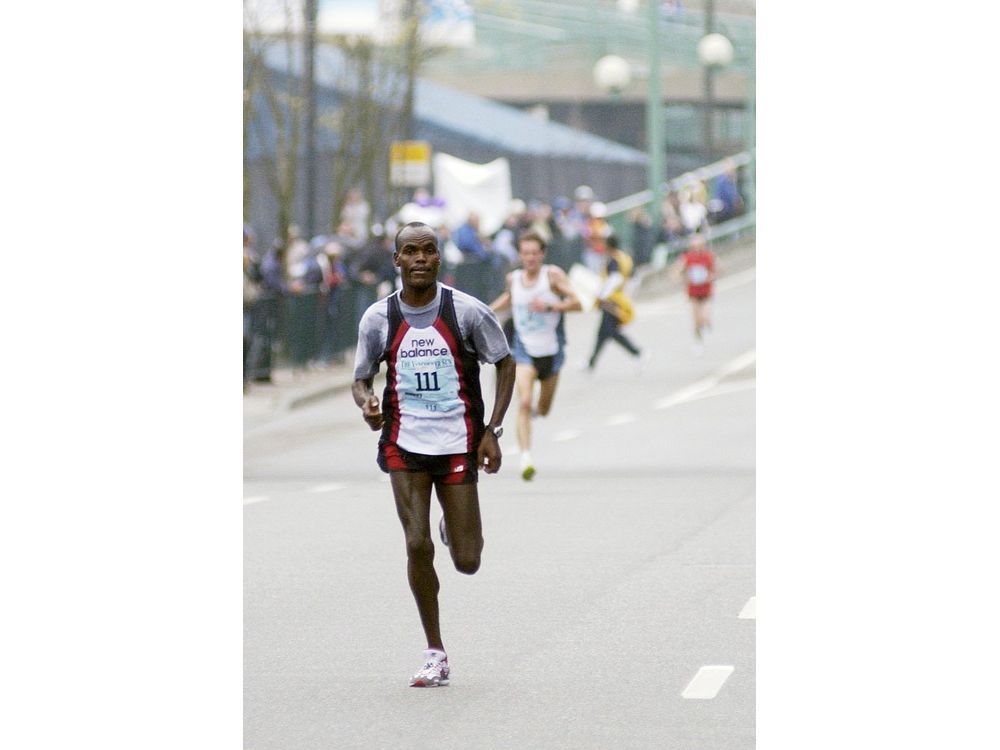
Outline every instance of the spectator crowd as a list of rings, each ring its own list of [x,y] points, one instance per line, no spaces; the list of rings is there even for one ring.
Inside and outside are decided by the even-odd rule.
[[[289,363],[294,373],[341,364],[356,345],[359,319],[370,304],[395,290],[398,277],[393,263],[394,237],[400,223],[397,216],[371,224],[369,206],[358,190],[351,190],[334,233],[302,238],[296,226],[289,226],[287,234],[262,248],[251,226],[243,225],[244,385],[270,382],[276,359]],[[534,231],[547,242],[546,261],[567,270],[579,263],[598,274],[604,266],[612,233],[606,206],[588,185],[580,185],[571,199],[562,195],[551,202],[512,200],[504,225],[490,235],[482,233],[478,215],[472,211],[458,227],[437,226],[442,252],[442,281],[489,303],[503,292],[505,273],[517,264],[516,237],[524,231]],[[655,246],[684,238],[706,227],[736,216],[743,211],[735,166],[710,180],[686,179],[665,197],[661,210],[662,222],[655,228],[648,213],[641,207],[628,212],[630,252],[637,270],[650,263]],[[421,189],[414,198],[423,204],[433,200]]]

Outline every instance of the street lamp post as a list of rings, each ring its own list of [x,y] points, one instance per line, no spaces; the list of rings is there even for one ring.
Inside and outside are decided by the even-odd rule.
[[[306,238],[311,238],[316,229],[315,211],[317,182],[316,175],[316,118],[317,112],[315,74],[316,24],[317,18],[317,0],[305,0],[305,26],[304,43],[306,100],[305,115],[305,217],[304,226]]]
[[[704,143],[705,157],[707,161],[712,161],[714,149],[713,128],[713,79],[716,72],[720,69],[730,64],[733,58],[733,47],[728,38],[721,34],[713,32],[705,34],[699,42],[697,48],[699,60],[704,67]],[[711,29],[711,24],[707,19],[711,16],[706,16],[706,30]],[[712,3],[708,3],[706,13],[710,11]]]
[[[745,201],[747,212],[755,211],[756,200],[755,183],[755,162],[756,158],[755,145],[755,51],[751,50],[748,73],[748,95],[744,120],[745,149],[749,154],[750,158],[746,168],[744,186]]]
[[[665,173],[665,155],[660,68],[660,13],[658,0],[647,0],[649,41],[646,110],[648,167],[648,181],[651,198],[650,214],[654,227],[658,228],[660,224]],[[616,55],[607,55],[596,62],[593,70],[595,83],[604,91],[615,95],[628,85],[631,78],[631,69],[628,62]],[[618,9],[625,13],[633,13],[637,8],[639,0],[618,0]]]
[[[611,95],[613,101],[617,101],[623,89],[627,87],[631,81],[632,71],[630,64],[620,56],[611,54],[600,58],[593,67],[593,78],[598,88]],[[628,242],[630,238],[630,231],[623,225],[614,227],[620,238]]]
[[[706,162],[713,162],[714,142],[713,144],[714,77],[715,71],[714,67],[703,63],[703,87],[704,101],[703,124],[703,144]],[[704,36],[714,33],[714,0],[705,0],[704,15]]]
[[[659,2],[655,0],[648,0],[649,52],[648,56],[649,72],[647,87],[647,147],[649,155],[649,184],[652,196],[652,201],[650,213],[655,232],[660,226],[662,202],[662,188],[665,171],[665,149],[663,127],[660,64]]]

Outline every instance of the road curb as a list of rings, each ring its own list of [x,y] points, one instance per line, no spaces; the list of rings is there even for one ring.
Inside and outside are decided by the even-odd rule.
[[[286,411],[290,411],[336,394],[349,390],[352,386],[353,382],[353,378],[345,381],[325,385],[311,392],[309,392],[290,398],[282,404],[281,410]]]

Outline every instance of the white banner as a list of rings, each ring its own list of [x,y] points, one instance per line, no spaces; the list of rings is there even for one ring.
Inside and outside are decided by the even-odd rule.
[[[432,161],[435,187],[434,194],[445,201],[445,223],[452,229],[464,223],[471,211],[475,211],[480,217],[480,232],[485,235],[493,234],[501,227],[507,216],[512,196],[509,161],[505,158],[500,158],[486,164],[476,164],[439,152],[434,154]]]

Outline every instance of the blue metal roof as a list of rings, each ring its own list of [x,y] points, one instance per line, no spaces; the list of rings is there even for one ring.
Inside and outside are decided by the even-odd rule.
[[[416,117],[435,126],[462,134],[493,145],[504,150],[519,154],[573,158],[621,163],[646,164],[646,154],[633,148],[581,131],[560,123],[542,121],[513,107],[488,99],[449,88],[421,78],[417,83],[414,108]]]
[[[414,115],[418,126],[425,124],[438,131],[446,131],[458,137],[476,141],[512,155],[552,157],[621,164],[645,165],[648,157],[644,152],[559,123],[540,120],[516,108],[482,97],[466,93],[423,79],[418,79],[415,92]],[[316,71],[317,85],[331,93],[355,94],[356,82],[345,83],[345,68],[343,55],[335,48],[323,46],[317,50]],[[289,54],[283,44],[274,43],[266,54],[267,65],[280,76],[290,65],[292,74],[299,74],[302,60],[301,49],[297,44]],[[389,96],[385,91],[376,91],[374,95],[388,105]]]

